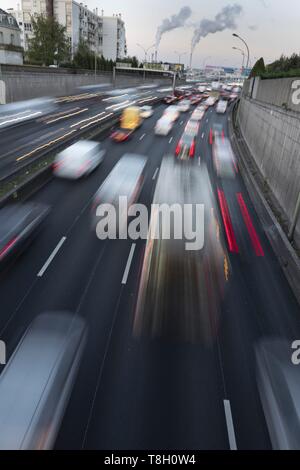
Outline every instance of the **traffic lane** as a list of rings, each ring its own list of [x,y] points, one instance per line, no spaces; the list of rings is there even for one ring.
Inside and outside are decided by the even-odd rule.
[[[157,141],[158,148],[157,156],[153,146],[153,128],[156,117],[159,117],[162,110],[158,108],[151,119],[144,122],[139,132],[146,132],[146,138],[140,141],[137,134],[129,141],[124,144],[118,145],[108,139],[102,142],[106,152],[105,159],[98,169],[86,178],[79,181],[62,180],[55,178],[36,193],[31,201],[51,206],[52,210],[47,220],[44,228],[28,248],[19,258],[14,259],[10,267],[1,274],[1,280],[0,291],[2,298],[3,315],[1,316],[0,331],[4,328],[6,323],[16,310],[24,297],[28,295],[36,279],[36,274],[49,255],[63,236],[67,236],[77,223],[80,215],[89,203],[101,184],[124,153],[138,151],[146,155],[151,152],[151,157],[148,161],[152,173],[158,165],[166,144],[165,140]]]
[[[243,449],[256,448],[269,448],[270,444],[256,386],[254,357],[253,348],[261,338],[272,336],[294,339],[295,335],[299,336],[299,308],[269,243],[251,202],[243,181],[238,174],[234,181],[217,181],[226,197],[239,250],[239,253],[231,256],[233,275],[231,282],[230,296],[226,300],[225,307],[229,321],[224,322],[221,336],[223,344],[224,369],[229,378],[228,383],[229,394],[232,400],[232,408],[238,419],[238,428],[239,444]],[[253,228],[257,235],[259,243],[263,251],[256,251],[257,247],[253,242]],[[226,117],[223,117],[225,133],[227,135]],[[247,396],[247,408],[243,405]],[[238,195],[242,195],[243,206],[241,199]]]
[[[109,273],[103,258],[86,297],[81,307],[81,312],[89,312],[90,335],[79,377],[73,391],[56,446],[60,449],[92,448],[99,449],[162,448],[174,449],[179,448],[228,449],[228,441],[223,404],[224,394],[218,360],[217,347],[160,341],[152,341],[147,338],[137,340],[132,337],[133,316],[144,250],[144,242],[137,242],[126,283],[121,289],[118,296],[113,295],[112,288],[120,284],[121,277],[117,267],[121,258],[120,253],[124,240],[111,244],[111,250],[106,252],[104,256],[108,256]],[[106,317],[110,317],[109,334],[103,343],[98,332],[104,329],[100,324]],[[143,198],[151,198],[151,183]],[[129,242],[125,251],[129,257]],[[107,276],[102,279],[103,271]],[[80,406],[81,414],[77,413]]]
[[[122,155],[126,152],[138,152],[151,156],[148,160],[150,179],[154,181],[153,175],[160,164],[161,159],[168,141],[164,139],[158,139],[153,147],[153,125],[157,116],[153,115],[153,119],[149,119],[143,126],[146,136],[141,142],[136,134],[132,140],[123,145],[116,145],[108,139],[105,143],[107,150],[107,156],[100,168],[88,178],[82,181],[65,181],[55,179],[36,194],[32,200],[52,206],[52,212],[49,217],[47,225],[27,251],[4,273],[0,289],[3,301],[3,313],[0,332],[4,333],[7,327],[14,324],[13,320],[18,318],[23,302],[27,297],[31,298],[31,291],[37,282],[36,274],[63,237],[68,237],[73,230],[77,230],[77,226],[83,213],[88,210],[92,198],[102,182]],[[157,110],[159,116],[162,110]]]
[[[209,348],[203,345],[174,342],[166,340],[152,340],[148,338],[135,339],[132,334],[133,318],[142,258],[136,257],[138,263],[133,264],[128,284],[123,290],[110,340],[107,345],[105,357],[100,369],[90,419],[84,435],[83,448],[88,449],[160,449],[228,449],[228,438],[223,405],[224,394],[216,347]],[[60,448],[76,448],[76,442],[69,443],[67,439],[70,435],[70,426],[59,444]],[[78,396],[77,407],[81,401]]]

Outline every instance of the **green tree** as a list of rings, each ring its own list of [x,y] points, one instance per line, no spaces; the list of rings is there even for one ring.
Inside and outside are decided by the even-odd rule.
[[[75,66],[79,68],[87,69],[91,69],[94,68],[94,62],[95,58],[94,54],[90,49],[87,43],[82,39],[79,42],[76,53],[75,53],[73,61]]]
[[[33,62],[48,66],[54,64],[63,62],[68,60],[70,55],[70,49],[66,35],[66,28],[58,23],[53,17],[48,17],[40,15],[35,18],[32,17],[32,25],[34,37],[29,42],[28,59]]]
[[[251,72],[250,77],[250,78],[258,76],[260,76],[266,72],[266,70],[264,60],[263,58],[260,58],[255,64]]]

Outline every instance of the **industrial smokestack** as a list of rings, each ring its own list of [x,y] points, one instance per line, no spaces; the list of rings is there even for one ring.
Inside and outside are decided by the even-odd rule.
[[[167,18],[163,20],[161,25],[157,29],[155,45],[157,52],[162,36],[167,32],[176,29],[183,26],[188,18],[190,17],[192,12],[190,7],[186,6],[182,7],[178,14],[173,15],[169,18]]]
[[[239,4],[234,4],[226,6],[216,15],[214,20],[204,19],[197,25],[196,25],[192,39],[191,48],[191,54],[192,54],[197,44],[200,42],[201,38],[205,37],[209,34],[214,34],[218,32],[222,31],[226,29],[236,29],[236,19],[241,13],[243,9]]]

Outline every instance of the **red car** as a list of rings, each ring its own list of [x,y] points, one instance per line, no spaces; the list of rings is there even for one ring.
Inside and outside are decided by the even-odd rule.
[[[195,95],[193,96],[191,96],[190,101],[192,105],[196,105],[200,103],[202,101],[202,97]]]
[[[195,154],[195,136],[191,133],[185,132],[182,136],[176,147],[175,154],[179,161],[180,160],[187,160],[190,158],[194,158]]]
[[[129,138],[133,131],[131,130],[122,129],[118,129],[111,134],[111,139],[116,142],[123,142],[129,139]]]
[[[166,96],[163,100],[165,104],[171,104],[175,103],[178,99],[176,96],[170,95],[171,96]]]

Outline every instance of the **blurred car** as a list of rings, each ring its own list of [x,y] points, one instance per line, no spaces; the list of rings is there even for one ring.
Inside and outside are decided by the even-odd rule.
[[[139,278],[139,286],[133,325],[134,336],[145,341],[149,338],[176,341],[180,344],[199,345],[215,344],[219,328],[220,309],[225,287],[224,267],[225,259],[225,250],[219,224],[216,217],[217,209],[208,173],[205,167],[193,166],[193,172],[189,165],[178,165],[172,156],[165,156],[162,162],[153,199],[149,231],[152,235],[148,237]],[[204,216],[203,230],[205,243],[200,251],[186,250],[187,235],[178,236],[178,225],[183,228],[182,219],[185,204],[203,204]],[[169,207],[176,205],[177,209],[168,217],[168,213],[161,212],[156,208],[162,205]],[[185,213],[185,224],[195,225],[195,216]],[[167,236],[164,236],[164,219],[168,224]],[[202,231],[195,227],[195,233]]]
[[[206,86],[199,86],[199,88],[198,89],[200,93],[204,93],[206,90]]]
[[[167,118],[174,122],[175,121],[179,118],[180,114],[177,106],[172,106],[174,105],[167,107],[162,116],[169,117]]]
[[[86,329],[84,320],[80,316],[64,312],[47,312],[35,318],[32,324],[27,329],[0,376],[0,438],[0,450],[45,450],[53,448],[68,401],[75,381],[86,340]]]
[[[171,104],[175,103],[178,99],[176,96],[170,95],[168,96],[166,96],[163,100],[165,104]]]
[[[142,115],[141,117],[142,112],[140,107],[136,106],[129,106],[123,110],[120,121],[120,126],[117,130],[112,133],[111,138],[116,142],[123,142],[127,140],[137,128],[139,128],[142,123]]]
[[[155,135],[159,135],[166,136],[170,133],[173,127],[174,120],[172,119],[168,116],[162,116],[157,122],[154,129]]]
[[[223,134],[223,125],[220,123],[218,123],[214,122],[212,128],[212,134],[213,140],[218,137],[221,137]]]
[[[202,97],[198,95],[193,95],[195,96],[191,96],[190,101],[191,105],[196,105],[200,103],[202,99]]]
[[[205,100],[204,104],[208,107],[211,107],[215,105],[216,101],[216,98],[214,97],[209,97]]]
[[[191,102],[190,104],[190,100],[185,99],[181,101],[177,104],[177,106],[180,112],[188,112],[190,108]]]
[[[271,440],[272,446],[274,450],[300,450],[300,381],[299,368],[292,363],[292,354],[291,343],[281,339],[267,339],[262,341],[255,347],[257,377],[258,387],[262,405]]]
[[[50,207],[45,205],[33,203],[25,203],[23,204],[14,204],[8,205],[0,209],[0,267],[4,266],[5,262],[10,259],[14,255],[19,253],[26,243],[30,241],[37,232],[43,222],[46,218],[50,211]]]
[[[153,106],[146,105],[141,107],[141,117],[144,119],[150,118],[153,115],[154,111],[152,107]]]
[[[218,177],[223,178],[235,178],[236,174],[235,165],[235,158],[234,154],[232,150],[231,144],[228,138],[223,138],[217,137],[214,141],[212,150],[213,154],[213,161],[215,170]]]
[[[226,112],[228,103],[226,102],[228,101],[226,101],[222,99],[223,100],[220,100],[217,104],[216,109],[216,113],[219,114],[224,114]]]
[[[194,157],[195,153],[195,136],[192,134],[185,132],[184,133],[181,138],[177,145],[175,150],[175,154],[178,160],[187,160]]]
[[[196,137],[199,131],[199,124],[197,121],[190,119],[187,123],[184,132],[189,134],[195,137]]]
[[[205,113],[205,109],[202,105],[201,107],[196,108],[194,112],[192,113],[191,118],[192,120],[197,121],[201,121]]]
[[[119,220],[123,220],[123,223],[127,223],[127,214],[123,214],[123,207],[119,206],[120,197],[127,197],[128,208],[137,201],[144,182],[144,175],[147,158],[142,155],[128,153],[123,155],[119,161],[114,167],[102,184],[94,196],[92,206],[92,227],[96,228],[99,217],[97,215],[97,209],[100,204],[110,204],[115,207],[117,214],[117,229],[124,228],[119,226]]]
[[[104,150],[99,142],[88,140],[80,140],[61,152],[57,154],[53,166],[54,175],[58,177],[72,179],[77,179],[88,175],[99,166],[103,160],[106,151]]]

